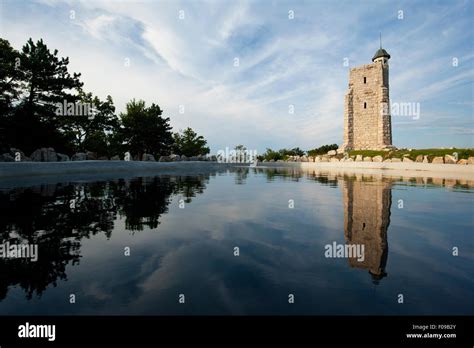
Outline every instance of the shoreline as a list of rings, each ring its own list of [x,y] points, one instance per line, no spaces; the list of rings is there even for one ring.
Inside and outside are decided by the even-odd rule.
[[[224,163],[204,161],[166,162],[120,161],[71,161],[67,162],[8,162],[0,163],[0,180],[8,180],[52,175],[63,176],[86,176],[99,177],[111,175],[115,177],[120,175],[131,176],[148,175],[152,173],[161,174],[172,174],[190,175],[236,167],[241,168],[245,167],[250,169],[249,164],[243,163]],[[410,163],[398,162],[394,163],[384,162],[259,162],[257,168],[286,168],[291,169],[347,173],[362,174],[377,174],[385,176],[406,177],[423,177],[474,180],[474,165],[441,164],[421,163],[414,162]]]
[[[270,168],[281,167],[289,168],[296,167],[305,170],[316,170],[345,173],[364,174],[368,174],[372,175],[376,174],[393,177],[424,177],[469,180],[474,180],[474,165],[442,164],[422,163],[412,162],[408,163],[404,162],[397,162],[393,163],[387,162],[266,162],[258,167],[272,167]]]

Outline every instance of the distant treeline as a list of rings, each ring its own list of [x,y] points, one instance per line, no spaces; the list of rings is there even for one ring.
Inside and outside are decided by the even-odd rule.
[[[126,111],[117,115],[112,97],[108,95],[105,100],[84,91],[80,73],[72,73],[68,71],[69,58],[60,58],[56,49],[52,53],[41,39],[35,43],[31,38],[19,52],[13,48],[7,40],[0,38],[0,153],[7,152],[12,148],[16,148],[28,154],[39,148],[52,147],[58,152],[69,154],[90,151],[100,156],[122,155],[126,152],[139,159],[146,153],[156,156],[174,154],[190,156],[204,155],[209,153],[206,140],[189,128],[179,133],[172,134],[169,117],[163,117],[163,110],[156,104],[146,105],[144,101],[132,99],[126,106]]]
[[[269,148],[267,148],[265,153],[257,157],[260,161],[265,160],[269,161],[272,160],[276,161],[281,160],[285,160],[291,156],[305,156],[303,155],[313,156],[327,154],[328,151],[333,150],[338,150],[338,144],[332,144],[330,145],[324,145],[318,148],[312,149],[313,150],[304,151],[298,147],[291,149],[287,149],[285,148],[275,151]]]

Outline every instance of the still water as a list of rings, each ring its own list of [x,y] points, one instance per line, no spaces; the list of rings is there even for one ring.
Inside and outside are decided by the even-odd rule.
[[[474,314],[474,187],[473,182],[424,178],[389,178],[378,175],[348,175],[269,168],[235,168],[191,176],[167,175],[99,181],[74,181],[19,187],[0,184],[0,243],[38,245],[38,261],[31,262],[24,259],[0,258],[0,315],[61,314],[227,315],[256,314],[300,315],[381,314]],[[363,260],[352,257],[327,257],[328,245],[346,245],[363,246]]]

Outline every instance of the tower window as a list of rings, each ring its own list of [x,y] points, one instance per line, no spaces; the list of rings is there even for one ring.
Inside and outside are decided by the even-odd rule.
[[[366,84],[366,77],[364,77],[364,84]]]
[[[364,109],[368,108],[367,107],[367,103],[365,101],[364,103]]]

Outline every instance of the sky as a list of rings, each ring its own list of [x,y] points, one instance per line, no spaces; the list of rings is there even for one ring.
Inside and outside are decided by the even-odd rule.
[[[393,144],[398,147],[415,148],[442,147],[474,147],[474,1],[335,1],[267,0],[245,1],[227,0],[205,1],[106,1],[0,0],[0,37],[9,40],[13,47],[20,49],[30,37],[34,40],[43,39],[50,49],[58,49],[59,55],[70,59],[69,72],[81,72],[84,89],[102,98],[111,95],[119,112],[124,111],[126,103],[133,98],[160,105],[176,132],[189,126],[207,139],[213,153],[241,144],[261,154],[267,148],[277,149],[298,147],[307,150],[326,144],[342,144],[344,99],[347,90],[349,68],[369,63],[379,46],[379,33],[382,33],[382,45],[390,53],[390,97],[392,104],[410,103],[420,114],[392,115]]]

